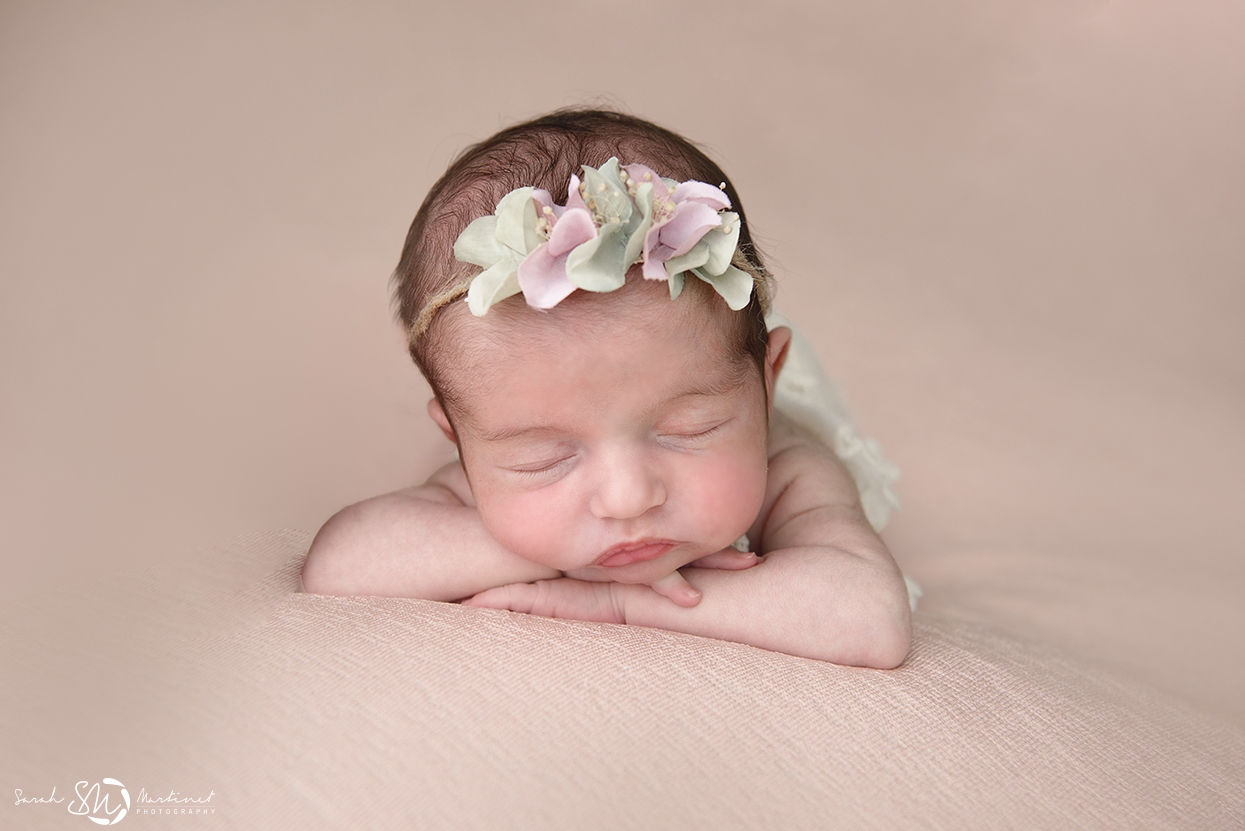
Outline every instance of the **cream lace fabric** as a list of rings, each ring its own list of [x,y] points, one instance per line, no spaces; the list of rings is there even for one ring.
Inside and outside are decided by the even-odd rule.
[[[767,319],[768,328],[787,326],[793,330],[792,342],[776,383],[774,406],[829,446],[845,465],[857,486],[866,517],[875,530],[881,531],[900,502],[892,486],[899,476],[899,469],[883,457],[880,446],[875,440],[861,437],[853,424],[838,390],[826,375],[811,344],[791,322],[778,313],[771,313]],[[915,582],[905,576],[912,610],[923,592]]]

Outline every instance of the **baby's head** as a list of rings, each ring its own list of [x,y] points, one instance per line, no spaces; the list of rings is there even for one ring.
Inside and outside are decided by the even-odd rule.
[[[435,391],[429,412],[460,449],[477,507],[490,533],[515,553],[566,571],[597,565],[621,582],[647,582],[732,543],[756,518],[765,490],[768,402],[786,338],[765,331],[769,286],[737,196],[724,173],[690,142],[649,122],[612,112],[563,111],[506,130],[467,150],[431,189],[411,227],[395,278],[399,314],[411,335],[410,352]],[[642,230],[631,235],[635,244],[606,253],[607,225],[620,203],[636,229],[642,203],[658,211],[685,197],[706,204],[682,215],[714,228],[699,231],[714,249],[668,283],[681,250],[651,248]],[[540,255],[563,283],[518,286],[512,260],[479,273],[509,249],[497,244],[508,223],[529,246],[550,239]],[[567,281],[566,253],[555,251],[550,226],[576,245],[592,237],[605,241],[575,248],[570,260],[590,249],[601,254],[577,273],[577,291]],[[668,180],[693,183],[665,200],[648,198],[651,187],[665,194]],[[594,188],[616,199],[615,208],[592,203]],[[562,212],[585,193],[590,211]],[[584,176],[586,189],[566,195],[574,176]],[[637,244],[644,248],[645,265],[633,265]],[[523,206],[506,213],[503,197]],[[471,285],[470,304],[459,301]],[[566,230],[579,221],[579,237]]]

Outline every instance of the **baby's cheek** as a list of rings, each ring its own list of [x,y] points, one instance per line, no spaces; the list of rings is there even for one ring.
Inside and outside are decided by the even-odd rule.
[[[723,546],[730,544],[750,527],[760,510],[764,499],[766,483],[766,471],[764,458],[757,459],[747,455],[704,460],[697,473],[696,480],[690,490],[692,504],[691,508],[704,528],[707,539],[725,539]]]
[[[564,562],[563,551],[569,529],[561,514],[547,497],[539,498],[532,493],[496,499],[487,499],[478,504],[485,527],[500,544],[508,550],[528,560],[562,570],[579,566],[577,562]]]

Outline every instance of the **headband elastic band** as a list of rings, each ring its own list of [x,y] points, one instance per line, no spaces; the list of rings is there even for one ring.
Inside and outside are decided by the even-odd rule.
[[[408,338],[408,345],[413,346],[428,330],[434,318],[443,308],[466,296],[476,275],[472,274],[456,283],[428,300],[411,326]],[[750,276],[759,304],[764,315],[768,316],[771,311],[771,293],[768,275],[748,260],[742,253],[737,251],[732,261],[732,265]]]

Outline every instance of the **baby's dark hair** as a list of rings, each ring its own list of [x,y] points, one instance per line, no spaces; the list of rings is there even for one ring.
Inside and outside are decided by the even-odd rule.
[[[557,200],[564,196],[571,174],[580,174],[581,165],[599,167],[614,156],[623,164],[642,163],[667,178],[722,184],[741,222],[738,250],[751,270],[767,281],[764,263],[752,239],[743,207],[727,175],[695,145],[676,133],[639,118],[610,110],[567,108],[506,129],[462,152],[432,187],[411,224],[393,281],[396,311],[409,334],[426,305],[464,278],[464,266],[453,257],[453,243],[472,220],[492,213],[501,197],[517,188],[527,186],[548,190]],[[738,313],[721,306],[734,324],[734,357],[763,369],[767,342],[764,304],[759,292],[754,290],[749,304]],[[445,389],[443,370],[435,361],[441,329],[435,316],[418,338],[408,338],[410,354],[439,397]]]

